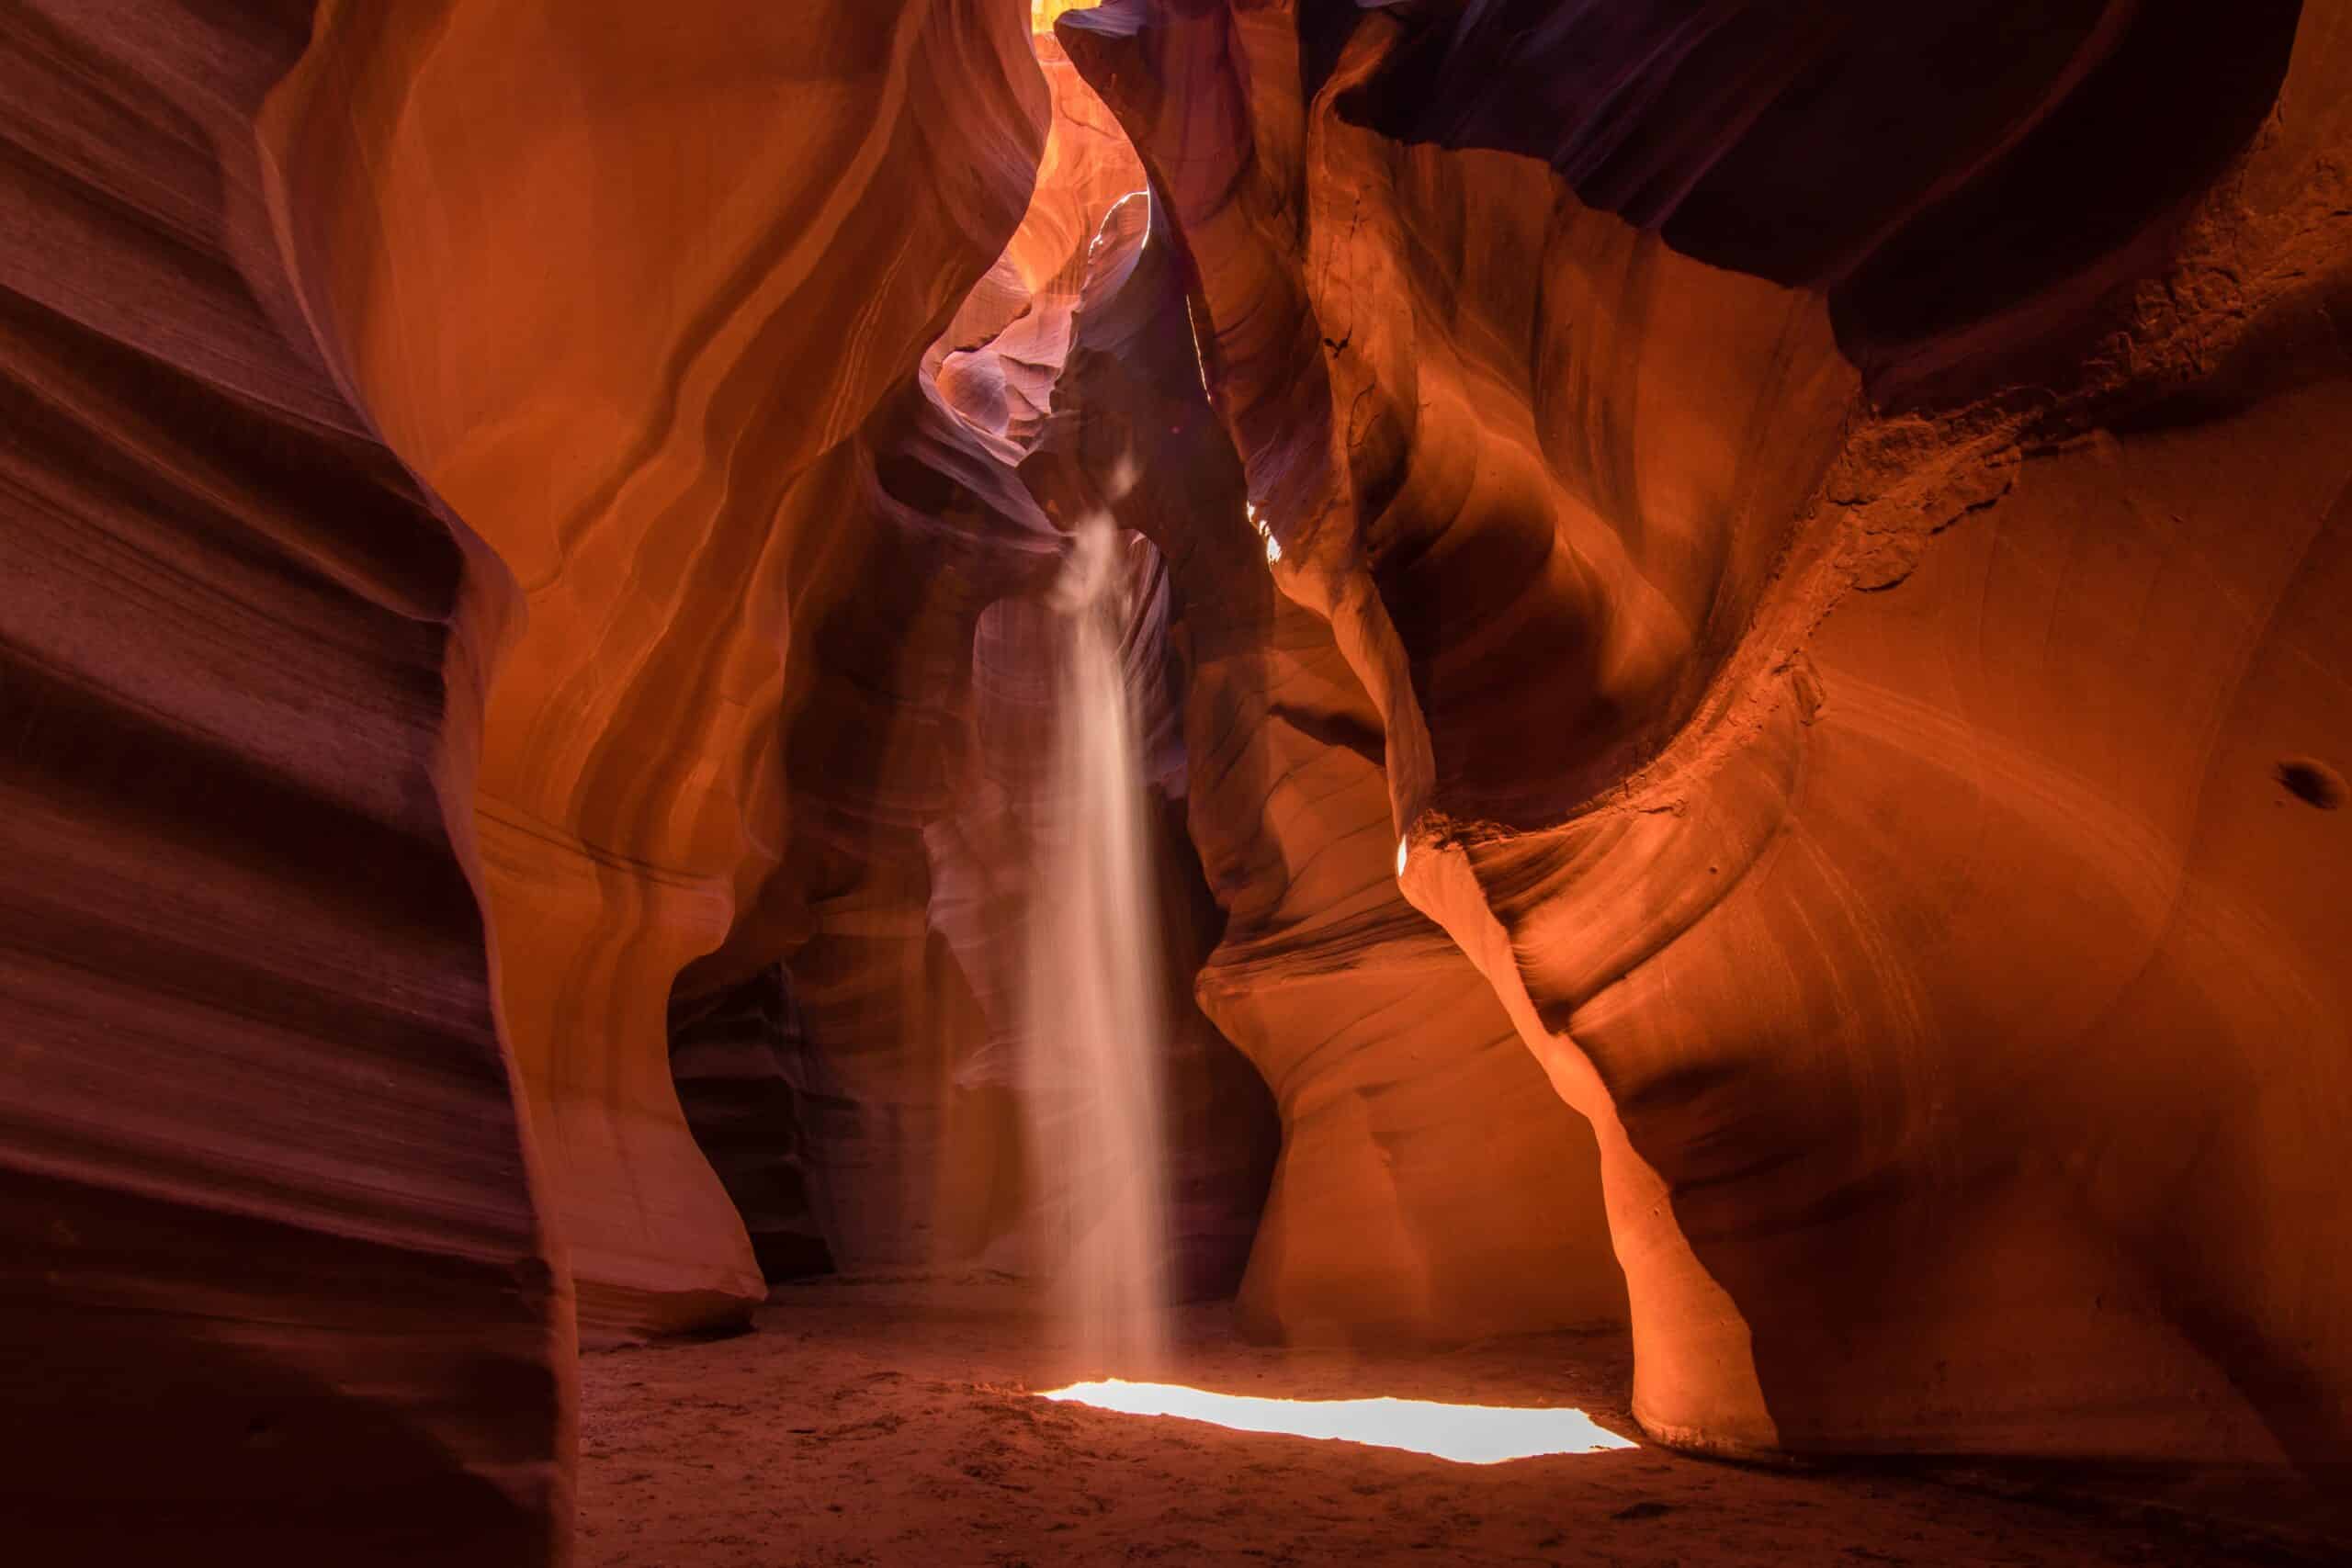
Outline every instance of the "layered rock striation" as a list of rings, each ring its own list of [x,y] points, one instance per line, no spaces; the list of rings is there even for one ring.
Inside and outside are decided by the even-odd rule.
[[[771,1283],[830,1273],[833,1261],[817,1210],[807,1131],[815,1119],[809,1086],[818,1074],[806,1021],[783,966],[775,964],[726,989],[673,998],[668,1021],[671,1065],[684,1120],[745,1224],[762,1276]]]
[[[522,584],[526,613],[492,687],[477,796],[503,1022],[526,1085],[579,1279],[583,1334],[609,1338],[737,1318],[764,1290],[742,1224],[686,1131],[670,1075],[664,1018],[681,970],[736,943],[693,989],[723,987],[781,956],[772,940],[735,934],[759,909],[790,845],[823,837],[824,803],[796,804],[794,753],[813,731],[831,778],[872,783],[883,734],[808,716],[824,675],[795,658],[839,634],[842,597],[885,570],[894,509],[878,441],[865,433],[1022,217],[1048,109],[1022,18],[1008,6],[955,0],[860,6],[343,6],[331,14],[274,107],[269,141],[288,173],[295,243],[349,345],[354,379],[396,448],[481,532]],[[817,962],[800,990],[821,1037],[831,989]],[[905,629],[868,616],[852,649]]]
[[[565,1555],[574,1344],[725,1325],[800,1270],[1018,1267],[1028,1179],[1011,1071],[1054,651],[1044,594],[1079,515],[1106,505],[1130,531],[1127,667],[1147,739],[1166,938],[1179,1265],[1273,1337],[1424,1341],[1631,1318],[1639,1417],[1666,1440],[1731,1454],[1951,1453],[2343,1469],[2352,1444],[2352,1234],[2333,1197],[2352,1018],[2342,966],[2352,574],[2352,18],[2327,6],[1968,0],[1901,9],[1719,0],[1143,0],[638,7],[482,0],[236,8],[19,0],[0,35],[0,1385],[27,1431],[0,1480],[8,1541],[40,1559],[546,1562]]]
[[[2331,322],[2347,276],[2344,21],[2327,10],[2262,6],[2220,35],[2183,7],[1949,6],[1901,16],[1726,5],[1338,6],[1121,0],[1057,23],[1068,50],[1131,130],[1193,266],[1204,375],[1278,547],[1277,584],[1324,620],[1375,714],[1402,888],[1475,962],[1556,1088],[1594,1126],[1636,1336],[1638,1414],[1661,1437],[1726,1452],[1944,1451],[2340,1465],[2352,1369],[2345,1232],[2322,1197],[2327,1129],[2343,1120],[2346,998],[2325,947],[2346,843],[2328,811],[2347,649],[2325,615],[2345,515],[2344,347]]]
[[[0,1535],[20,1561],[515,1564],[557,1557],[569,1533],[572,1318],[562,1250],[537,1210],[533,1146],[499,1032],[472,802],[487,678],[518,601],[511,576],[396,453],[351,378],[346,340],[313,314],[315,279],[283,243],[284,193],[254,129],[311,39],[307,8],[11,5],[0,31],[0,1394],[12,1437],[0,1477]]]
[[[1277,592],[1231,441],[1209,408],[1192,332],[1185,264],[1166,224],[1146,230],[1140,200],[1090,283],[1053,427],[1022,470],[1052,507],[1069,513],[1102,503],[1165,552],[1182,678],[1182,746],[1187,824],[1224,928],[1191,981],[1203,1010],[1259,1069],[1282,1117],[1282,1154],[1238,1294],[1243,1324],[1257,1333],[1297,1341],[1430,1342],[1623,1319],[1623,1285],[1609,1249],[1591,1134],[1546,1088],[1476,970],[1396,889],[1380,757],[1380,721],[1320,620]],[[1124,468],[1138,476],[1131,489],[1105,485]]]

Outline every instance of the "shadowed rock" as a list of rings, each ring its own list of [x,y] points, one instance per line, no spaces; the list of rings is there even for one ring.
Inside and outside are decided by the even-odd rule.
[[[307,42],[307,10],[121,4],[8,6],[0,34],[0,1397],[11,1438],[0,1476],[0,1536],[19,1561],[508,1564],[552,1559],[570,1535],[571,1284],[536,1205],[532,1146],[497,1030],[471,810],[485,677],[514,597],[508,574],[390,450],[345,377],[340,341],[305,315],[310,276],[279,247],[272,167],[256,154],[254,125]]]
[[[1198,278],[1193,316],[1208,385],[1282,553],[1274,581],[1325,620],[1375,713],[1404,889],[1476,962],[1555,1085],[1599,1132],[1615,1246],[1632,1292],[1641,1416],[1670,1440],[1736,1451],[1980,1451],[2340,1465],[2352,1382],[2346,1229],[2314,1185],[2345,1100],[2346,998],[2324,935],[2347,846],[2273,773],[2278,758],[2344,747],[2342,628],[2324,617],[2344,542],[2346,359],[2329,322],[2346,289],[2348,38],[2339,17],[2267,6],[2218,32],[2172,6],[2037,11],[2030,49],[1984,51],[1968,28],[2007,8],[1955,5],[1893,15],[1721,6],[1308,7],[1120,0],[1058,23],[1067,48],[1134,134]],[[1900,85],[1927,73],[1965,113],[1913,105]]]

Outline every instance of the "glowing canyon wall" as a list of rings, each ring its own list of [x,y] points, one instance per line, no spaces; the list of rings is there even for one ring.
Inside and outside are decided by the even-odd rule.
[[[109,3],[7,7],[6,463],[7,828],[17,872],[6,930],[9,1247],[6,1380],[12,1414],[44,1435],[5,1482],[8,1535],[48,1561],[150,1540],[192,1560],[524,1562],[561,1556],[567,1536],[574,1331],[594,1339],[740,1319],[764,1289],[743,1224],[682,1121],[664,1019],[678,974],[699,957],[717,993],[824,931],[823,894],[774,893],[793,832],[789,737],[822,702],[822,670],[786,671],[831,626],[898,517],[948,535],[880,482],[919,359],[1022,218],[1048,117],[1024,19],[1006,5],[703,9],[649,19],[616,7],[347,4],[238,15]],[[873,778],[854,728],[821,776]]]
[[[762,907],[792,848],[821,836],[828,803],[796,800],[797,738],[822,725],[829,780],[883,790],[888,729],[829,707],[827,675],[793,656],[824,641],[842,601],[880,570],[921,591],[904,552],[868,425],[1020,220],[1044,135],[1046,106],[1020,17],[973,4],[596,10],[516,4],[339,7],[329,15],[264,129],[288,170],[290,243],[349,344],[354,378],[395,447],[497,551],[523,589],[524,616],[492,684],[477,803],[503,1011],[579,1282],[582,1333],[594,1337],[690,1326],[736,1316],[764,1292],[741,1223],[687,1133],[672,1084],[664,1022],[674,978],[750,921],[820,945],[885,914],[863,869],[822,868],[784,916]],[[819,954],[799,993],[821,1036],[837,987]],[[894,996],[939,997],[891,972]],[[913,668],[920,648],[871,655]],[[742,975],[782,954],[749,953]]]
[[[1593,1141],[1580,1118],[1552,1096],[1481,977],[1440,930],[1411,908],[1397,890],[1380,757],[1380,722],[1321,621],[1275,590],[1266,541],[1252,525],[1240,465],[1206,400],[1187,306],[1185,269],[1164,224],[1146,237],[1136,223],[1091,279],[1052,427],[1022,472],[1057,511],[1104,505],[1166,555],[1183,669],[1182,749],[1190,834],[1224,918],[1221,939],[1193,967],[1201,1006],[1259,1069],[1282,1112],[1282,1153],[1238,1297],[1244,1328],[1293,1341],[1434,1342],[1623,1319],[1623,1284],[1608,1247]],[[1126,464],[1140,476],[1131,490],[1106,496],[1102,482]]]
[[[1404,892],[1476,962],[1554,1084],[1599,1132],[1614,1244],[1632,1298],[1639,1416],[1670,1439],[1723,1451],[1980,1451],[2341,1464],[2352,1379],[2346,1229],[2324,1190],[2346,1099],[2340,904],[2348,864],[2330,756],[2342,758],[2348,380],[2335,316],[2352,272],[2345,185],[2352,24],[2337,7],[2257,6],[2221,26],[2184,6],[1953,5],[1878,16],[1830,6],[1489,4],[1401,7],[1122,0],[1057,23],[1068,50],[1131,130],[1192,264],[1205,377],[1282,557],[1274,581],[1325,620],[1376,713]]]
[[[1903,8],[1720,0],[1204,0],[592,3],[344,0],[273,6],[0,0],[0,1395],[32,1443],[0,1466],[0,1519],[43,1561],[150,1550],[186,1561],[361,1562],[544,1562],[566,1553],[574,1345],[742,1322],[772,1276],[1021,1266],[1025,1175],[1009,1059],[1050,657],[1038,607],[1079,514],[1104,504],[1136,536],[1127,670],[1143,711],[1168,944],[1179,1264],[1269,1337],[1420,1342],[1630,1318],[1639,1416],[1664,1438],[1730,1453],[1954,1452],[2341,1467],[2352,1428],[2352,1238],[2335,1196],[2352,1027],[2344,966],[2352,502],[2352,15],[2337,4],[1961,0]]]

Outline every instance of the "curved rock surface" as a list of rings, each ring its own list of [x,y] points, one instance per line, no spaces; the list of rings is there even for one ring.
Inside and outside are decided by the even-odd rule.
[[[2006,6],[1957,5],[1892,15],[1676,3],[1545,8],[1480,3],[1357,16],[1340,6],[1120,0],[1058,23],[1067,48],[1133,132],[1194,266],[1204,374],[1283,557],[1275,581],[1325,618],[1378,716],[1404,888],[1476,961],[1564,1098],[1593,1121],[1634,1312],[1642,1418],[1672,1440],[1734,1451],[1949,1451],[2342,1464],[2352,1371],[2346,1232],[2323,1190],[2328,1132],[2346,1117],[2346,998],[2328,951],[2348,845],[2324,806],[2346,733],[2344,634],[2328,617],[2346,516],[2346,353],[2329,322],[2347,280],[2347,26],[2333,10],[2262,6],[2218,34],[2184,7],[2083,5],[1972,77],[1943,64]],[[1927,112],[1897,89],[1964,81],[1964,114]]]
[[[2334,1194],[2352,1100],[2343,895],[2352,885],[2352,14],[2291,0],[1954,0],[1907,7],[1689,0],[915,0],[785,6],[378,0],[267,7],[13,0],[0,32],[0,1393],[23,1441],[0,1469],[0,1537],[29,1560],[531,1563],[566,1557],[575,1344],[729,1325],[787,1273],[1024,1266],[1025,1160],[1009,1065],[1053,653],[1036,606],[1081,513],[1106,503],[1134,534],[1128,672],[1144,711],[1168,944],[1177,1242],[1187,1293],[1238,1289],[1250,1327],[1293,1340],[1444,1339],[1630,1318],[1639,1417],[1667,1441],[1732,1454],[1932,1453],[2296,1467],[2341,1484],[2352,1452],[2352,1225]]]
[[[1193,982],[1202,1007],[1266,1078],[1281,1113],[1283,1147],[1239,1296],[1244,1324],[1261,1334],[1297,1340],[1439,1341],[1623,1319],[1623,1284],[1608,1249],[1593,1141],[1578,1117],[1551,1096],[1490,991],[1445,934],[1408,905],[1395,884],[1378,719],[1319,619],[1280,595],[1268,579],[1269,547],[1250,521],[1240,467],[1204,394],[1188,319],[1183,271],[1168,231],[1125,236],[1135,254],[1091,280],[1055,429],[1023,470],[1061,512],[1102,504],[1168,551],[1183,674],[1182,744],[1190,829],[1226,924]],[[1105,498],[1100,485],[1125,466],[1140,476],[1133,490]]]
[[[793,667],[857,569],[832,558],[877,501],[875,451],[859,434],[1015,227],[1033,180],[1047,106],[1019,15],[982,0],[820,6],[586,7],[490,0],[463,6],[342,6],[322,24],[269,128],[298,218],[293,236],[348,343],[355,381],[396,448],[480,529],[523,585],[526,610],[491,692],[478,799],[503,1021],[530,1097],[579,1282],[583,1334],[609,1338],[737,1317],[763,1290],[743,1228],[681,1120],[663,1031],[673,977],[722,945],[806,824],[789,802],[787,708],[816,676]],[[822,739],[836,777],[871,780],[864,735],[835,729]],[[812,968],[801,994],[822,1038],[828,983]]]
[[[339,343],[306,318],[307,279],[282,251],[254,124],[308,41],[307,10],[109,4],[10,5],[0,33],[0,1397],[12,1438],[0,1475],[0,1537],[16,1561],[512,1564],[552,1558],[569,1534],[572,1341],[569,1279],[534,1204],[533,1153],[497,1031],[470,805],[486,671],[515,596],[506,572],[394,455],[345,378]]]
[[[673,999],[667,1022],[672,1072],[686,1122],[745,1224],[761,1273],[770,1283],[831,1272],[832,1258],[815,1206],[806,1131],[812,1119],[807,1093],[815,1053],[788,976],[780,965],[772,965],[727,989]]]
[[[991,1266],[1029,1272],[1030,1168],[1014,1070],[1037,817],[1057,807],[1034,764],[1050,723],[1051,618],[1035,601],[1058,571],[1064,542],[1013,467],[1039,435],[1069,353],[1104,216],[1143,183],[1133,152],[1048,38],[1038,44],[1054,114],[1027,212],[986,277],[854,438],[860,472],[842,498],[842,527],[817,535],[796,568],[782,739],[792,829],[787,851],[748,899],[728,943],[681,976],[682,993],[721,982],[742,964],[782,955],[809,1023],[802,1103],[814,1194],[836,1265],[854,1274]],[[1183,994],[1169,998],[1178,1277],[1189,1292],[1228,1291],[1255,1224],[1272,1127],[1249,1071]],[[1156,576],[1138,592],[1130,676],[1164,742],[1151,771],[1180,779]],[[1180,834],[1162,831],[1163,929],[1180,947],[1198,940],[1200,911],[1186,902],[1199,874]]]
[[[986,1045],[956,1065],[956,1084],[994,1112],[993,1124],[967,1124],[961,1161],[992,1172],[1001,1213],[974,1219],[966,1249],[1024,1273],[1050,1268],[1035,1248],[1040,1233],[1034,1116],[1017,1116],[1023,987],[1039,902],[1057,894],[1035,880],[1043,846],[1068,816],[1048,769],[1064,632],[1036,578],[989,607],[970,632],[971,698],[955,769],[955,807],[926,825],[934,883],[931,916],[958,954],[988,1022]],[[956,346],[994,284],[985,280],[926,363],[940,406],[953,414],[1012,498],[990,501],[1061,554],[1057,535],[1095,502],[1046,488],[1041,509],[1032,456],[1055,424],[1098,426],[1111,414],[1069,370],[1092,316],[1112,307],[1144,235],[1144,174],[1124,135],[1046,33],[1037,49],[1055,102],[1055,119],[1029,213],[990,276],[1018,288],[1012,319],[969,347]],[[1182,823],[1187,784],[1169,573],[1157,550],[1127,536],[1124,663],[1142,749],[1163,976],[1170,990],[1162,1005],[1172,1286],[1182,1300],[1232,1293],[1255,1235],[1279,1129],[1262,1083],[1194,1001],[1192,982],[1222,922]]]

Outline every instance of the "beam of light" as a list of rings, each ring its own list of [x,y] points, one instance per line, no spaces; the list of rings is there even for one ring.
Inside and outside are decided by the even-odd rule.
[[[1210,1423],[1237,1430],[1346,1441],[1408,1450],[1463,1463],[1487,1464],[1545,1455],[1589,1453],[1636,1448],[1636,1443],[1600,1427],[1577,1409],[1482,1406],[1387,1397],[1333,1401],[1306,1401],[1222,1394],[1178,1385],[1110,1380],[1075,1384],[1045,1393],[1040,1396],[1130,1415],[1165,1416]]]

